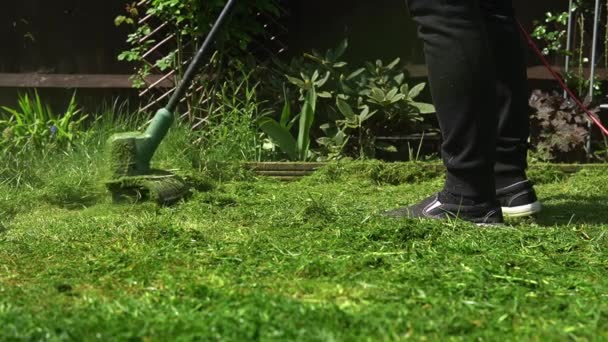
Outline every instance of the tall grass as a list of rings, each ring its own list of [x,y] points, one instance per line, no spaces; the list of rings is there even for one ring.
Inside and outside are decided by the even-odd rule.
[[[254,71],[242,71],[237,73],[230,73],[219,82],[200,94],[198,101],[191,107],[188,118],[192,129],[189,149],[191,150],[191,154],[203,161],[245,161],[260,160],[262,154],[260,137],[256,123],[258,118],[268,113],[263,102],[259,102],[258,93],[259,83],[254,81]]]

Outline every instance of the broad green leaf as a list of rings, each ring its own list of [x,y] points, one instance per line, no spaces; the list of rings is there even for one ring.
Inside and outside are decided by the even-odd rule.
[[[395,87],[395,88],[392,89],[387,93],[386,98],[389,101],[393,102],[393,100],[396,96],[399,91],[399,89]]]
[[[385,101],[385,95],[384,91],[379,88],[374,87],[374,88],[371,89],[371,93],[370,96],[371,98],[379,103],[381,103]]]
[[[316,90],[313,86],[312,88],[308,90],[305,100],[311,104],[313,112],[313,115],[316,111],[317,95]]]
[[[340,98],[337,98],[336,103],[339,110],[346,119],[350,121],[354,121],[355,119],[356,114],[354,112],[352,108],[347,102]]]
[[[375,142],[375,147],[380,150],[393,153],[398,152],[397,148],[393,145],[389,144],[385,142]]]
[[[337,128],[336,128],[335,124],[331,123],[325,123],[320,126],[320,129],[328,136],[334,135]]]
[[[298,156],[296,144],[295,140],[289,131],[278,123],[274,119],[265,117],[259,120],[259,125],[262,130],[275,142],[280,149],[284,152],[293,160],[297,160]]]
[[[391,104],[392,104],[396,103],[405,99],[407,97],[403,94],[396,94],[391,100]]]
[[[406,83],[402,85],[400,89],[402,94],[408,94],[409,97],[409,85]]]
[[[281,116],[280,122],[280,126],[282,127],[286,127],[291,117],[291,106],[290,102],[288,98],[286,89],[284,89],[284,105]]]
[[[331,146],[333,143],[333,139],[332,139],[328,137],[321,137],[316,140],[319,145],[324,146]]]
[[[365,68],[362,68],[358,69],[349,75],[346,79],[347,80],[351,80],[356,77],[362,74],[366,69]]]
[[[286,76],[289,82],[301,88],[306,88],[306,83],[302,80],[294,77],[288,76]]]
[[[320,75],[318,70],[315,70],[310,80],[312,84],[313,83],[317,83],[316,82],[318,79]]]
[[[420,83],[410,90],[409,95],[408,93],[408,98],[413,100],[414,99],[420,95],[420,94],[424,89],[426,85],[425,83]]]
[[[401,73],[397,75],[392,79],[399,85],[401,85],[405,79],[405,74],[403,73]],[[407,94],[406,92],[405,94]]]
[[[349,139],[350,137],[342,130],[338,130],[338,131],[333,138],[335,142],[339,145],[343,146]]]
[[[310,137],[310,131],[314,122],[314,118],[315,114],[317,97],[315,88],[313,87],[307,92],[306,97],[300,116],[298,138],[296,144],[296,149],[299,160],[305,160],[309,157]]]
[[[313,103],[308,99],[312,95],[308,95],[301,112],[300,117],[299,130],[296,148],[299,160],[306,160],[308,154],[308,150],[310,146],[310,129],[314,120],[314,114]]]
[[[324,64],[324,60],[315,55],[311,55],[311,54],[306,53],[305,52],[304,57],[312,60],[320,64]]]
[[[366,121],[372,117],[377,113],[377,110],[371,111],[370,112],[370,108],[368,106],[364,106],[363,110],[359,116],[358,115],[360,123],[362,123]]]
[[[431,114],[436,112],[436,109],[434,105],[426,103],[416,102],[409,102],[410,105],[416,108],[420,111],[421,114]]]
[[[315,82],[313,81],[316,87],[322,87],[329,79],[331,75],[329,71],[327,71],[324,77],[321,79]],[[318,76],[317,77],[318,79]]]
[[[395,60],[390,63],[390,64],[385,67],[388,69],[392,69],[396,67],[399,63],[400,62],[400,58],[396,58]]]

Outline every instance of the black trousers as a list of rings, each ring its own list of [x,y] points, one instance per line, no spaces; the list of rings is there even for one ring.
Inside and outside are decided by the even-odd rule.
[[[444,141],[442,148],[442,156],[448,172],[444,190],[453,194],[466,197],[486,200],[494,198],[495,187],[526,179],[527,142],[529,134],[529,113],[526,68],[521,40],[516,24],[511,0],[407,0],[410,11],[419,28],[419,36],[424,42],[430,87]]]

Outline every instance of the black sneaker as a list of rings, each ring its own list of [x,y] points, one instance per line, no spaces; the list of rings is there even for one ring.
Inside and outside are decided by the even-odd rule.
[[[502,211],[497,201],[496,203],[487,202],[475,204],[456,204],[442,203],[439,199],[442,194],[436,194],[415,205],[396,209],[383,213],[384,216],[399,218],[420,218],[443,219],[457,218],[463,220],[475,223],[479,225],[491,225],[503,223]]]
[[[509,217],[523,217],[533,215],[543,210],[541,204],[538,200],[533,185],[528,179],[497,190],[496,193],[497,198],[501,205],[504,216]]]

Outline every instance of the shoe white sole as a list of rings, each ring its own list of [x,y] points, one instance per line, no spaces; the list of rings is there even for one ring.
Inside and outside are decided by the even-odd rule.
[[[533,215],[538,213],[542,210],[542,206],[540,202],[536,200],[536,202],[520,206],[512,207],[502,207],[502,212],[505,217],[524,217]]]

